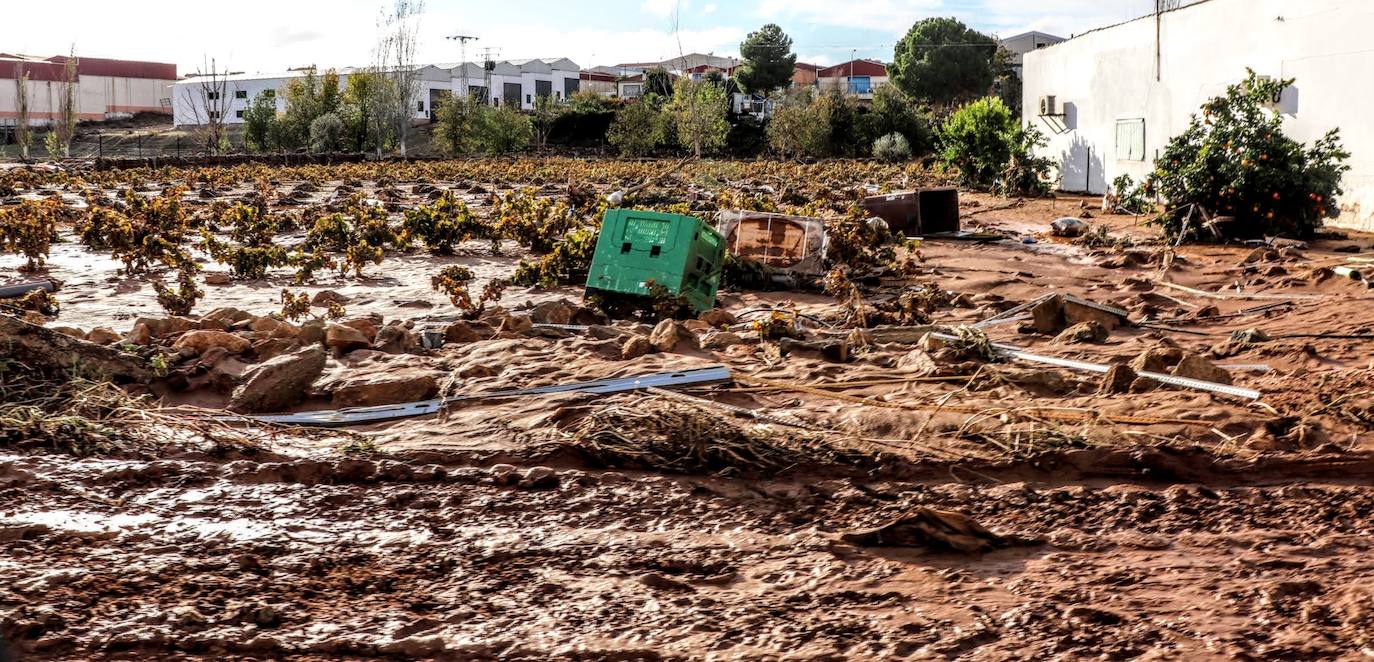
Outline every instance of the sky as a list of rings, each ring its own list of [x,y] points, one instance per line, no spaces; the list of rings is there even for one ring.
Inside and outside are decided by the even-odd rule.
[[[621,0],[594,2],[571,0],[505,0],[500,2],[461,0],[427,0],[419,20],[419,63],[450,63],[462,59],[460,43],[444,37],[461,34],[479,37],[466,45],[467,60],[475,60],[488,47],[501,59],[567,57],[585,68],[627,62],[657,61],[693,51],[735,56],[745,35],[766,23],[777,23],[792,37],[799,60],[824,65],[847,61],[853,57],[891,60],[893,46],[917,20],[932,16],[954,16],[984,33],[1006,37],[1031,29],[1066,36],[1150,13],[1155,0],[795,0],[728,1],[724,0]],[[173,2],[158,0],[70,0],[60,5],[64,19],[53,18],[54,7],[40,2],[12,2],[4,11],[7,28],[0,37],[0,51],[40,55],[64,54],[74,47],[78,55],[173,62],[183,74],[203,69],[212,58],[220,70],[267,73],[313,64],[322,68],[364,65],[371,61],[382,7],[393,0],[235,0],[231,2]]]

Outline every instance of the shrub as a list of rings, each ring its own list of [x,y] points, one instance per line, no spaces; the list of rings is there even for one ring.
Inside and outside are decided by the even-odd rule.
[[[1007,163],[993,185],[994,192],[1003,196],[1041,197],[1050,191],[1055,164],[1049,158],[1036,156],[1034,151],[1045,146],[1047,142],[1042,133],[1034,127],[1023,127],[1017,126],[1008,137],[1010,151]]]
[[[1113,181],[1111,191],[1107,196],[1107,210],[1114,213],[1123,213],[1137,215],[1149,212],[1154,207],[1142,187],[1136,185],[1133,179],[1127,174],[1122,174]]]
[[[276,236],[279,229],[275,218],[267,212],[265,206],[252,206],[239,203],[230,208],[218,222],[227,224],[229,242],[221,241],[207,229],[202,231],[204,247],[213,259],[229,266],[233,276],[238,279],[253,280],[263,278],[271,268],[283,266],[289,261],[286,248],[276,243]]]
[[[476,278],[465,266],[448,266],[431,278],[431,288],[445,294],[455,306],[463,310],[468,317],[476,317],[484,311],[486,303],[499,300],[508,284],[505,279],[491,279],[484,287],[478,298],[474,301],[467,286]]]
[[[768,123],[767,132],[769,143],[778,154],[785,158],[797,158],[805,156],[820,156],[824,154],[829,136],[829,128],[821,113],[821,106],[812,102],[808,95],[797,95],[780,104],[774,111]]]
[[[607,139],[612,146],[617,147],[623,156],[643,156],[649,154],[665,140],[665,121],[660,111],[651,104],[641,100],[626,104],[618,113],[608,132]]]
[[[39,201],[26,199],[20,205],[7,209],[0,209],[0,249],[23,255],[27,261],[20,271],[34,271],[41,267],[50,250],[51,244],[59,240],[56,224],[61,205],[52,198]]]
[[[860,123],[864,137],[870,142],[892,133],[899,133],[906,139],[913,154],[923,154],[930,150],[933,139],[931,132],[931,120],[927,113],[922,112],[910,98],[894,85],[884,85],[875,89],[870,111],[861,117]]]
[[[188,262],[178,266],[177,289],[173,290],[158,280],[153,283],[158,303],[169,315],[184,316],[191,314],[196,302],[205,294],[198,286],[195,279],[198,269],[193,262]]]
[[[569,232],[553,246],[550,252],[535,260],[522,260],[511,279],[512,283],[519,285],[537,285],[547,287],[552,287],[564,282],[570,282],[587,273],[595,250],[599,232],[598,228],[589,226],[577,228]]]
[[[911,149],[908,141],[902,134],[894,132],[877,139],[873,145],[873,155],[882,161],[891,162],[897,162],[909,160],[912,155]]]
[[[987,188],[991,186],[1003,172],[1011,159],[1018,124],[1012,113],[999,99],[987,97],[966,105],[950,115],[940,130],[939,136],[942,147],[940,154],[945,163],[958,169],[960,182],[967,186]]]
[[[475,239],[488,239],[493,241],[494,249],[499,249],[499,237],[492,226],[478,218],[450,191],[445,191],[430,204],[405,212],[404,229],[411,237],[418,238],[434,255],[451,255],[456,244]]]
[[[1334,217],[1340,212],[1336,202],[1349,153],[1342,148],[1336,128],[1308,147],[1283,134],[1281,115],[1266,108],[1268,101],[1277,97],[1293,80],[1261,80],[1251,70],[1244,82],[1229,87],[1225,94],[1203,103],[1201,116],[1194,115],[1187,129],[1168,143],[1146,185],[1147,193],[1159,192],[1168,206],[1155,220],[1170,238],[1196,238],[1205,221],[1218,216],[1232,216],[1237,221],[1224,230],[1234,236],[1287,235],[1309,239],[1325,218]]]
[[[159,196],[149,198],[127,189],[123,192],[123,200],[128,214],[101,215],[102,221],[117,223],[106,228],[103,243],[110,248],[112,257],[123,262],[125,275],[130,275],[145,272],[155,263],[175,268],[191,262],[191,256],[183,247],[188,229],[188,218],[180,199],[186,190],[183,186],[165,189]],[[94,233],[89,229],[82,233],[83,239]],[[92,210],[91,219],[96,218],[96,211]]]
[[[441,98],[434,110],[434,123],[433,142],[440,153],[450,157],[472,151],[478,147],[475,134],[475,127],[483,107],[474,97],[449,94]]]
[[[259,93],[244,112],[244,143],[247,150],[257,152],[269,151],[278,147],[277,141],[280,134],[277,116],[275,95],[268,95],[265,91]]]
[[[678,80],[673,98],[666,110],[674,123],[680,143],[689,148],[696,157],[719,150],[724,145],[729,128],[726,118],[728,103],[724,88],[708,81],[694,81],[688,78]]]
[[[766,151],[769,145],[766,128],[767,124],[751,117],[741,116],[731,122],[724,149],[730,156],[743,158],[754,157],[759,155]]]
[[[314,151],[321,152],[336,152],[341,151],[343,145],[344,123],[337,113],[331,112],[319,116],[312,121],[309,128],[311,146]]]
[[[482,150],[488,153],[499,154],[523,151],[528,148],[533,136],[531,120],[512,107],[504,106],[497,108],[483,107],[475,126],[475,133]]]
[[[330,214],[317,219],[312,227],[308,229],[306,237],[293,260],[298,269],[297,279],[303,281],[311,277],[314,270],[328,266],[339,268],[340,276],[352,271],[360,278],[367,263],[381,264],[387,247],[399,250],[409,249],[409,238],[390,224],[385,210],[367,203],[356,193],[346,204],[345,212]],[[330,252],[343,254],[343,260],[335,261],[327,256]]]
[[[826,125],[825,154],[832,156],[855,156],[867,151],[871,146],[871,141],[864,140],[860,131],[860,114],[857,104],[853,98],[836,89],[819,96],[814,103],[819,106],[820,117]]]

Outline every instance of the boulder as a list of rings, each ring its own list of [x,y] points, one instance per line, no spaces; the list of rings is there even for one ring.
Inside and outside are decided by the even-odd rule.
[[[381,320],[380,316],[369,316],[367,317],[361,317],[351,318],[339,321],[338,324],[355,329],[363,334],[370,343],[375,340],[378,330],[381,325]]]
[[[244,382],[248,373],[252,370],[251,366],[230,355],[215,362],[207,373],[207,381],[213,389],[225,393],[231,393]]]
[[[151,345],[154,341],[154,337],[150,329],[146,324],[140,323],[136,323],[128,335],[123,338],[124,342],[135,345],[144,346]]]
[[[96,327],[86,334],[86,340],[99,345],[110,345],[118,342],[122,339],[120,335],[107,327]]]
[[[1093,307],[1080,304],[1070,300],[1065,300],[1063,304],[1063,315],[1067,325],[1073,325],[1085,322],[1096,322],[1109,332],[1123,325],[1127,321],[1120,315]]]
[[[481,340],[481,336],[475,331],[472,324],[464,321],[457,321],[446,327],[444,331],[445,339],[445,343],[465,344]]]
[[[654,348],[648,337],[637,334],[632,336],[622,345],[621,356],[622,360],[631,360],[647,354]]]
[[[1078,237],[1085,233],[1088,229],[1088,224],[1081,219],[1069,217],[1063,217],[1053,221],[1050,225],[1052,235],[1058,237],[1068,237],[1066,238]]]
[[[648,339],[650,344],[657,350],[661,352],[673,352],[678,348],[680,343],[690,342],[695,345],[695,335],[680,323],[671,319],[667,319],[660,322],[655,326]]]
[[[326,326],[324,343],[329,348],[339,354],[347,353],[357,349],[367,348],[371,346],[371,340],[361,331],[353,327],[341,324],[331,323]]]
[[[185,349],[200,354],[213,347],[221,347],[232,354],[239,354],[251,348],[251,342],[246,338],[235,334],[222,331],[204,329],[200,330],[188,331],[182,334],[172,346],[176,349]]]
[[[264,316],[253,319],[249,325],[249,329],[267,338],[294,338],[300,335],[300,329],[291,323],[271,317]]]
[[[316,344],[296,352],[275,357],[257,366],[244,376],[244,383],[234,390],[229,406],[232,411],[247,413],[279,411],[295,405],[304,399],[308,388],[321,375],[326,363],[326,355],[323,349]]]
[[[326,322],[318,319],[313,319],[302,323],[299,327],[299,331],[297,336],[298,340],[304,344],[311,344],[320,343],[325,339],[326,333]]]
[[[729,312],[719,308],[716,308],[702,312],[697,319],[713,327],[724,327],[736,323],[736,318]]]
[[[53,331],[69,337],[80,340],[86,340],[87,333],[79,328],[68,326],[55,326],[47,328]]]
[[[1147,350],[1132,360],[1128,365],[1136,372],[1166,372],[1181,361],[1184,353],[1180,349],[1172,347],[1154,347]]]
[[[151,380],[152,375],[146,359],[80,339],[72,338],[10,316],[0,315],[0,348],[3,348],[5,358],[21,363],[31,370],[59,372],[64,374],[78,368],[84,373],[96,375],[122,383],[132,382],[145,383]]]
[[[1183,357],[1170,373],[1175,376],[1222,384],[1231,384],[1232,380],[1229,372],[1201,356],[1189,354]]]
[[[401,354],[406,353],[416,347],[418,343],[414,334],[403,326],[393,324],[381,328],[378,332],[373,344],[374,349],[391,354]]]
[[[315,294],[311,301],[311,305],[317,307],[326,307],[330,302],[342,305],[349,302],[350,298],[331,290],[324,290]]]
[[[534,323],[563,325],[572,324],[576,311],[576,307],[564,301],[552,301],[539,304],[530,310],[529,317]]]
[[[253,316],[249,313],[240,309],[229,307],[219,307],[200,317],[201,322],[222,330],[238,322],[251,319]]]
[[[1137,374],[1130,366],[1122,364],[1115,364],[1110,367],[1103,377],[1098,390],[1098,395],[1106,395],[1126,393],[1130,391],[1132,384],[1137,380]]]
[[[332,404],[338,407],[361,407],[403,403],[424,400],[437,394],[439,386],[438,381],[433,374],[416,372],[408,370],[392,371],[346,378],[335,383],[332,388]]]
[[[703,349],[714,350],[723,349],[732,346],[741,344],[745,341],[739,334],[728,331],[720,331],[707,334],[702,338],[701,345]]]
[[[1108,331],[1104,326],[1095,321],[1088,321],[1075,324],[1067,328],[1056,337],[1053,342],[1059,344],[1102,343],[1108,338]]]
[[[292,338],[268,338],[253,343],[254,352],[261,360],[266,360],[295,351],[301,346],[299,340]]]

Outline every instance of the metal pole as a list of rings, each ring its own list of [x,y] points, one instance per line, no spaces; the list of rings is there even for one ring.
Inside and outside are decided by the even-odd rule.
[[[143,156],[143,149],[142,145],[143,137],[140,133],[137,136],[137,145],[138,155],[141,159]]]
[[[103,133],[98,133],[98,158],[103,159]]]

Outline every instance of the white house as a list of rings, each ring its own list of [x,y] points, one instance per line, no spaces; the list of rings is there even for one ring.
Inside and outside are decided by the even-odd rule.
[[[494,62],[490,74],[491,94],[483,94],[488,76],[483,64],[474,62],[417,66],[418,89],[413,104],[415,121],[431,120],[434,107],[443,96],[452,93],[475,93],[489,99],[495,105],[508,104],[527,110],[532,109],[537,96],[548,95],[560,102],[579,88],[579,66],[566,58],[543,59]],[[280,94],[291,79],[306,76],[308,71],[303,69],[271,74],[238,74],[220,78],[224,83],[227,103],[222,105],[225,124],[242,124],[244,113],[260,92],[276,95],[278,112],[286,109]],[[178,127],[207,124],[204,78],[192,76],[176,82],[172,87],[171,98],[174,122]],[[348,77],[357,69],[348,68],[339,71],[341,89],[346,89]]]
[[[1043,130],[1049,138],[1048,154],[1060,164],[1060,189],[1103,193],[1111,180],[1124,173],[1139,181],[1153,170],[1153,162],[1171,138],[1184,130],[1203,102],[1245,78],[1247,67],[1266,77],[1297,79],[1274,106],[1283,117],[1285,132],[1308,145],[1333,128],[1340,128],[1343,146],[1352,153],[1340,200],[1342,215],[1333,224],[1374,231],[1374,122],[1369,121],[1369,109],[1374,106],[1374,86],[1362,83],[1374,68],[1374,51],[1367,46],[1374,23],[1374,3],[1358,0],[1211,0],[1090,32],[1024,55],[1023,117]]]

